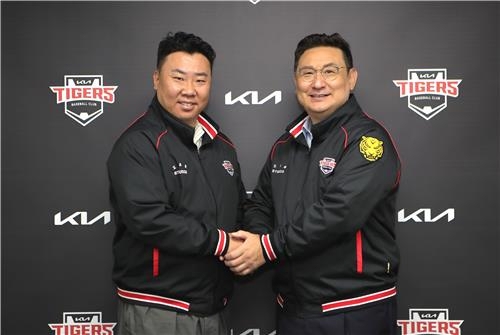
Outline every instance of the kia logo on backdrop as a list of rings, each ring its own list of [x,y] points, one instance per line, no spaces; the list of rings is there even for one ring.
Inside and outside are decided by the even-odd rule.
[[[54,215],[54,226],[64,226],[62,225],[70,226],[89,226],[98,223],[105,225],[111,222],[111,211],[104,211],[99,214],[95,216],[91,216],[87,211],[78,211],[72,213],[63,215],[62,212],[59,212]]]
[[[251,328],[239,333],[235,333],[233,329],[231,329],[230,334],[231,335],[276,335],[276,331],[274,330],[269,333],[263,332],[258,328]]]
[[[65,114],[81,125],[86,126],[93,121],[103,113],[103,109],[104,102],[111,104],[115,102],[115,91],[119,86],[103,86],[103,75],[64,75],[64,86],[50,86],[51,91],[56,94],[56,104],[64,103]]]
[[[441,335],[461,335],[461,329],[460,327],[464,320],[449,320],[448,309],[409,309],[409,320],[398,320],[397,324],[401,329],[401,334],[404,335],[430,334]]]
[[[238,103],[244,105],[261,105],[266,103],[270,103],[279,104],[282,100],[282,91],[275,91],[265,96],[258,91],[251,90],[242,93],[238,95],[230,91],[225,94],[225,105],[233,105]]]
[[[447,97],[450,96],[456,98],[459,94],[459,90],[458,86],[462,80],[460,79],[447,79],[447,69],[408,69],[408,80],[393,80],[393,82],[400,90],[400,98],[407,97],[408,103],[408,107],[426,120],[429,120],[447,107]]]
[[[432,223],[440,221],[443,222],[452,222],[455,218],[455,208],[449,208],[441,212],[434,211],[430,208],[421,208],[412,212],[408,212],[404,209],[401,209],[398,213],[398,222],[410,222],[408,221],[419,223]]]
[[[77,334],[86,335],[113,335],[116,323],[102,323],[102,312],[65,312],[63,315],[63,323],[48,324],[54,335],[79,335]]]

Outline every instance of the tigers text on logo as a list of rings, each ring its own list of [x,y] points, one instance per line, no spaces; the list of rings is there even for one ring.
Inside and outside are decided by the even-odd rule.
[[[393,80],[393,83],[400,88],[400,98],[408,97],[408,107],[423,118],[429,120],[447,107],[447,97],[450,96],[456,98],[459,94],[459,90],[458,86],[462,80],[460,79],[447,79],[447,69],[408,69],[408,80]]]
[[[65,114],[83,126],[86,126],[98,117],[103,113],[103,102],[112,104],[115,100],[115,91],[118,86],[103,86],[103,75],[64,75],[64,82],[65,86],[50,86],[51,91],[56,94],[56,104],[65,103]]]
[[[460,327],[464,320],[449,320],[448,313],[448,309],[409,309],[409,320],[398,320],[397,325],[401,327],[401,334],[404,335],[430,334],[443,335],[460,335],[461,331]]]
[[[54,331],[54,335],[113,335],[113,329],[117,323],[102,323],[102,312],[69,312],[67,313],[63,313],[63,323],[59,324],[48,324],[49,328]]]

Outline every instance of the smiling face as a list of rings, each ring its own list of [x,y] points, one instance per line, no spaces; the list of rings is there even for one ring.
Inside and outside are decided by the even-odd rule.
[[[321,46],[306,50],[299,59],[295,76],[296,95],[299,102],[310,117],[313,124],[320,122],[327,118],[343,105],[348,99],[351,92],[355,87],[357,79],[357,72],[355,68],[348,69],[344,60],[344,56],[342,50],[335,47]],[[305,80],[298,74],[308,69],[315,73],[312,81]],[[323,75],[322,70],[326,75],[329,68],[335,68],[338,67],[338,74],[326,80]]]
[[[194,127],[196,124],[198,116],[208,104],[211,84],[211,69],[209,61],[206,57],[199,53],[191,54],[179,51],[169,54],[165,59],[160,69],[155,71],[153,75],[153,82],[157,95],[158,100],[165,110],[189,126]]]

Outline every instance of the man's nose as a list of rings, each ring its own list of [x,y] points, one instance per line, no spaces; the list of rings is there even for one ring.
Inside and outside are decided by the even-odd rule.
[[[186,95],[196,95],[196,92],[195,85],[193,81],[194,80],[186,80],[183,88],[182,93]]]
[[[319,71],[318,70],[315,74],[313,82],[313,87],[317,88],[325,86],[326,82],[321,72]]]

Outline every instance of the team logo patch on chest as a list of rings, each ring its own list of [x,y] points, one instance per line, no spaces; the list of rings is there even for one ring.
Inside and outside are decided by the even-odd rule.
[[[378,140],[378,139],[373,137],[363,136],[359,146],[362,156],[369,161],[375,161],[382,157],[383,153],[383,141]]]
[[[234,175],[234,170],[233,166],[231,162],[227,160],[224,160],[222,164],[222,165],[231,177],[232,176]]]
[[[334,158],[325,157],[319,161],[319,167],[323,174],[327,175],[331,173],[334,169],[336,165],[336,162]]]

